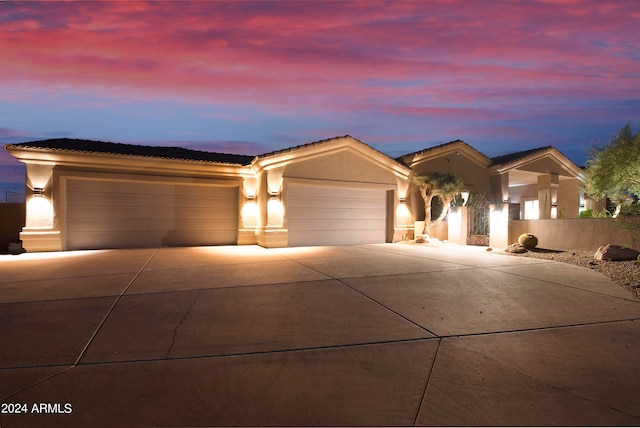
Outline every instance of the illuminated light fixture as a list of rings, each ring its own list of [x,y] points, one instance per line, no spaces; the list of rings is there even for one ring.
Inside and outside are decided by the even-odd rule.
[[[463,205],[467,205],[469,199],[470,193],[469,191],[464,191],[460,193],[463,200]]]
[[[557,202],[554,202],[550,205],[553,207],[557,207],[558,206]]]
[[[406,197],[400,197],[399,200],[400,203],[406,203]]]
[[[44,197],[44,189],[40,187],[34,187],[33,190],[33,196],[36,197]]]
[[[254,195],[247,195],[246,198],[247,196],[247,200],[251,200],[252,201],[256,199],[256,196]]]

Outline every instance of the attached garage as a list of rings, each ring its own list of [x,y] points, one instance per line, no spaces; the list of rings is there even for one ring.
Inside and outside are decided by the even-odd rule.
[[[173,246],[236,244],[238,231],[238,186],[222,186],[177,184],[138,181],[120,181],[68,179],[66,183],[66,249],[86,249]]]
[[[382,189],[347,187],[290,185],[287,192],[288,246],[352,244],[371,243],[384,243],[387,239],[388,212],[387,205],[387,191]]]
[[[410,169],[351,136],[343,136],[256,156],[206,152],[175,147],[159,147],[70,139],[54,139],[7,146],[11,153],[26,164],[27,188],[33,190],[27,199],[38,203],[28,204],[24,227],[19,235],[26,251],[44,251],[181,246],[257,244],[268,248],[290,246],[353,244],[391,242],[403,238],[412,225],[409,216],[398,217],[399,208],[405,206]]]

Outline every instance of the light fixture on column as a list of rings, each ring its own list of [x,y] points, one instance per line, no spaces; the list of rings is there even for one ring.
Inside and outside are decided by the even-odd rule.
[[[44,197],[44,189],[40,187],[34,187],[33,190],[33,196],[36,197]]]

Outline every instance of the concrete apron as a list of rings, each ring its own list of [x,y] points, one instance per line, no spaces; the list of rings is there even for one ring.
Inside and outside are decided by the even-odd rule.
[[[555,262],[493,254],[474,247],[385,244],[356,246],[267,249],[252,246],[145,249],[0,256],[0,395],[2,403],[0,426],[180,426],[251,425],[640,425],[637,385],[640,378],[640,302],[606,278],[590,270]]]

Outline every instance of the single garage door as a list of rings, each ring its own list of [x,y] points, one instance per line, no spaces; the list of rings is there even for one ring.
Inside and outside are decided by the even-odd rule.
[[[386,243],[387,213],[387,190],[338,187],[323,187],[299,185],[289,185],[287,192],[287,208],[286,212],[288,223],[289,246],[324,245],[370,243]]]
[[[237,244],[238,224],[238,187],[173,184],[146,182],[101,181],[74,179],[68,179],[67,184],[67,249],[128,248],[137,247],[211,245]]]

